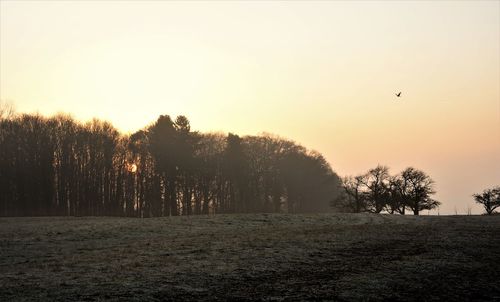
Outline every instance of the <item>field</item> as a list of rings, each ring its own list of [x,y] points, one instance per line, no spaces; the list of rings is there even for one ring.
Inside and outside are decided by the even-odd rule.
[[[0,218],[0,301],[118,301],[245,300],[285,301],[292,300],[377,301],[395,300],[426,301],[452,300],[459,301],[475,300],[482,301],[500,300],[500,216],[423,216],[419,217],[360,214],[318,214],[302,215],[280,214],[252,214],[190,217],[154,218],[149,219],[81,217]]]

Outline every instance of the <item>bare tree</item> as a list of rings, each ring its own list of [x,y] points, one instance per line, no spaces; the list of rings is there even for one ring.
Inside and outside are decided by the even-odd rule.
[[[389,188],[387,204],[387,209],[391,214],[398,213],[405,216],[406,207],[408,203],[408,197],[406,193],[408,189],[409,184],[407,179],[403,177],[400,174],[395,176],[390,177],[389,184]]]
[[[377,167],[370,170],[368,172],[363,178],[362,180],[367,190],[367,202],[369,207],[372,212],[376,213],[380,213],[386,206],[387,201],[388,197],[389,181],[390,177],[389,172],[389,168],[386,166],[378,165]]]
[[[346,209],[350,212],[358,213],[361,212],[366,211],[366,206],[367,194],[365,190],[365,186],[366,180],[364,179],[367,175],[359,175],[354,177],[350,176],[344,177],[341,182],[342,191],[334,202],[333,206],[342,209]]]
[[[494,212],[496,208],[500,207],[500,186],[498,186],[490,189],[486,189],[480,194],[473,194],[475,201],[483,206],[485,210],[488,215],[492,215]]]
[[[413,211],[414,215],[419,215],[419,212],[423,210],[430,210],[439,206],[440,202],[431,198],[431,195],[435,194],[434,186],[435,182],[424,172],[411,167],[409,167],[401,172],[401,178],[408,184],[402,192],[407,207]]]
[[[8,102],[6,101],[0,100],[0,120],[5,120],[13,118],[15,114],[15,110],[14,106],[12,102]]]

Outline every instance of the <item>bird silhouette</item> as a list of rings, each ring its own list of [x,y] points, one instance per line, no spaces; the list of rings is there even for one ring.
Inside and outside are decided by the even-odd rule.
[[[399,97],[401,96],[401,92],[394,94],[398,97]]]

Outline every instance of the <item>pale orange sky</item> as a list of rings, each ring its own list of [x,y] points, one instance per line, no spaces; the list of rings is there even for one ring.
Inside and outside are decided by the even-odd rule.
[[[410,165],[422,169],[436,180],[438,192],[436,198],[443,202],[439,213],[465,213],[469,205],[475,214],[482,211],[473,201],[471,194],[500,183],[500,1],[357,1],[353,2],[329,1],[310,2],[286,1],[231,2],[109,1],[22,1],[0,0],[0,99],[13,101],[18,111],[51,114],[61,111],[71,113],[80,120],[97,117],[108,120],[124,132],[136,130],[152,122],[161,114],[186,114],[195,130],[233,132],[241,135],[268,132],[292,139],[325,155],[335,171],[341,175],[362,173],[380,163],[390,166],[393,174]],[[396,98],[394,93],[402,90],[402,98]]]

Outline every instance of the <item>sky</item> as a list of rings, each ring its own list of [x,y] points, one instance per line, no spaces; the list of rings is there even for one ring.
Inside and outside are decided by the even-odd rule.
[[[28,1],[0,0],[0,99],[13,103],[18,112],[37,112],[47,115],[63,112],[70,113],[77,119],[86,120],[96,117],[110,121],[123,132],[134,132],[155,121],[160,114],[187,115],[194,130],[254,135],[266,132],[290,139],[322,153],[340,176],[361,174],[379,164],[388,165],[394,175],[409,166],[424,170],[436,181],[436,199],[442,201],[439,214],[482,213],[481,206],[475,205],[471,195],[500,183],[500,1],[242,1],[186,1]],[[394,96],[401,90],[401,98]]]

